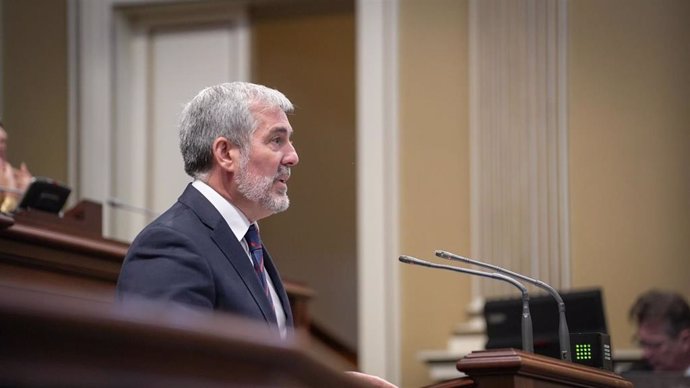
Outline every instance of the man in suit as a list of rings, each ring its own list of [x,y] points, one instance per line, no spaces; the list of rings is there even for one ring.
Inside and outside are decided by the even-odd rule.
[[[203,89],[183,110],[179,133],[185,171],[194,179],[172,207],[142,230],[132,243],[123,264],[117,286],[117,297],[122,300],[145,298],[171,302],[203,309],[222,311],[264,322],[284,337],[292,324],[292,315],[286,293],[278,272],[259,237],[257,221],[288,208],[287,183],[293,167],[300,161],[290,139],[293,131],[286,115],[294,110],[291,102],[279,91],[251,83],[232,82]],[[364,386],[381,387],[396,387],[383,379],[357,372],[347,372],[353,379]]]
[[[280,276],[258,234],[257,221],[288,208],[287,184],[292,168],[300,161],[291,141],[293,131],[286,114],[294,110],[291,102],[279,91],[251,83],[232,82],[203,89],[183,110],[179,130],[180,144],[185,170],[193,179],[174,205],[144,229],[133,241],[124,261],[117,285],[118,298],[124,300],[141,297],[231,313],[254,319],[276,328],[283,338],[292,323],[292,314]]]

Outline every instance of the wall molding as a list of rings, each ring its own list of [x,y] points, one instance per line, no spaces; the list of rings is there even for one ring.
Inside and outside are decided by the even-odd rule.
[[[472,255],[490,262],[542,280],[558,288],[570,288],[570,250],[569,235],[567,145],[567,0],[491,1],[470,0],[470,106]],[[475,297],[514,295],[512,287],[494,282],[474,279],[473,292]]]

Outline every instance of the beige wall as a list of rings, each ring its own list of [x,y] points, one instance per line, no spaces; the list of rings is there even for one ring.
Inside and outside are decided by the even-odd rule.
[[[67,183],[67,41],[66,24],[67,10],[65,1],[41,0],[4,0],[1,26],[4,38],[3,47],[4,72],[3,77],[3,122],[9,135],[8,159],[15,165],[25,161],[34,175],[45,176]]]
[[[627,310],[637,294],[651,287],[677,289],[690,298],[690,259],[690,108],[690,50],[690,3],[682,0],[569,1],[569,128],[572,279],[573,288],[603,287],[613,348],[629,347],[633,330],[627,319]],[[469,253],[467,70],[467,2],[435,1],[403,1],[401,5],[400,72],[402,148],[401,153],[401,249],[408,254],[431,258],[433,249],[441,247]],[[403,386],[418,386],[427,382],[427,371],[415,357],[419,350],[444,347],[453,324],[463,319],[462,309],[469,300],[469,278],[407,267],[402,271],[402,338]]]
[[[469,158],[467,1],[436,0],[431,1],[403,1],[400,7],[400,171],[401,175],[400,208],[401,253],[431,259],[436,248],[459,252],[470,252],[469,225]],[[447,339],[457,323],[465,320],[464,310],[470,301],[470,278],[459,274],[435,271],[424,268],[406,266],[401,269],[402,347],[401,355],[403,386],[408,387],[420,386],[429,382],[426,367],[417,359],[417,352],[426,349],[445,348]]]
[[[569,12],[570,36],[570,103],[569,108],[573,283],[576,287],[603,286],[613,347],[628,347],[633,331],[626,318],[627,310],[637,294],[651,287],[675,289],[690,298],[690,116],[690,2],[683,0],[618,0],[614,1],[579,0],[570,2]]]
[[[274,7],[256,12],[253,16],[254,81],[282,90],[296,104],[296,113],[289,119],[295,131],[293,140],[300,156],[300,164],[293,169],[289,191],[292,205],[288,211],[262,221],[262,234],[278,264],[284,277],[305,282],[318,293],[311,306],[315,321],[338,339],[342,340],[354,350],[357,346],[356,212],[355,191],[355,28],[353,3],[332,2],[330,7],[320,8]]]
[[[690,259],[690,111],[687,107],[690,100],[690,3],[684,0],[577,0],[569,2],[569,128],[572,277],[573,287],[604,286],[610,329],[615,347],[628,346],[632,330],[624,315],[636,294],[650,287],[675,288],[690,298]],[[283,89],[297,105],[297,113],[291,119],[301,160],[290,183],[291,210],[264,223],[267,241],[285,276],[303,280],[308,256],[323,276],[306,280],[332,302],[315,306],[319,314],[348,313],[342,322],[326,322],[332,330],[353,335],[350,328],[356,326],[354,278],[355,274],[354,15],[340,11],[311,15],[257,15],[255,80]],[[429,259],[438,248],[470,253],[467,45],[467,1],[443,0],[418,1],[404,0],[400,3],[401,252]],[[36,174],[67,180],[65,1],[8,1],[4,1],[2,26],[4,35],[4,112],[11,138],[10,159],[15,162],[26,160]],[[402,366],[404,387],[428,383],[426,368],[416,359],[418,350],[442,348],[455,324],[462,321],[470,295],[470,278],[404,266],[401,271],[402,293]],[[307,231],[324,231],[315,250],[310,250],[302,239]]]

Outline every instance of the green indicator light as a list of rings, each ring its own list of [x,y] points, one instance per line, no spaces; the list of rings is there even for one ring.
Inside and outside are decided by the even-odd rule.
[[[576,359],[581,360],[588,360],[592,359],[591,346],[591,344],[576,344],[575,348],[576,352],[575,357],[576,355]]]

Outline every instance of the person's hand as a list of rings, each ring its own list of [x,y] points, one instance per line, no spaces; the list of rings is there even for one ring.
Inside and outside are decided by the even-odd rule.
[[[4,160],[0,160],[0,188],[3,190],[0,190],[0,212],[5,213],[10,213],[16,208],[18,201],[19,195],[16,191],[16,184],[14,170],[10,163]]]
[[[33,177],[28,168],[24,162],[22,162],[19,169],[14,169],[14,178],[16,185],[16,189],[17,189],[23,192],[27,189]]]
[[[4,159],[0,158],[0,187],[4,187],[6,186],[5,167],[6,163]]]
[[[399,388],[391,383],[379,377],[358,372],[352,371],[347,371],[346,374],[365,386],[371,387],[384,388]]]
[[[10,163],[4,160],[0,159],[0,186],[9,192],[11,192],[17,188],[16,185],[14,170]]]

